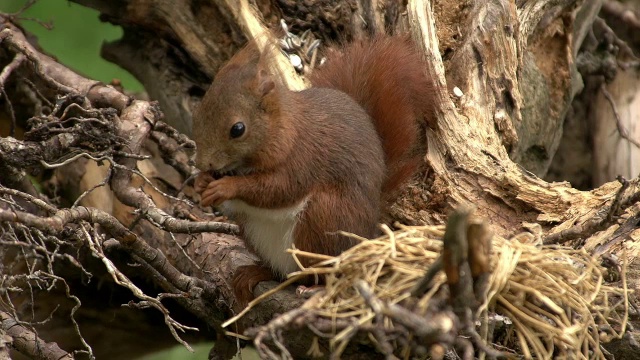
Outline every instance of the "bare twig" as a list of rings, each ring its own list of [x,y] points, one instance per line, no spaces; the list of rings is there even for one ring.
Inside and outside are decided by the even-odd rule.
[[[113,167],[109,167],[107,173],[101,182],[99,182],[83,192],[74,202],[71,207],[72,208],[73,208],[77,207],[80,202],[89,194],[96,189],[103,186],[106,186],[111,176]]]
[[[24,20],[33,21],[37,23],[46,29],[49,30],[53,29],[53,23],[50,21],[46,22],[41,20],[37,18],[23,17],[22,14],[37,2],[37,0],[28,0],[19,10],[11,14],[7,14],[10,19],[17,20]]]
[[[115,237],[126,243],[134,242],[137,237],[112,216],[100,210],[93,208],[81,207],[77,207],[73,209],[58,210],[52,217],[41,217],[23,212],[0,209],[0,222],[8,221],[11,222],[19,222],[28,226],[36,228],[46,233],[57,233],[61,232],[66,224],[75,222],[84,221],[91,223],[97,223],[102,226]]]
[[[0,185],[0,194],[6,194],[14,196],[18,196],[23,198],[28,201],[38,206],[46,211],[50,213],[55,213],[58,209],[44,201],[33,196],[17,190],[8,188]]]
[[[451,343],[455,337],[456,329],[456,322],[452,313],[445,311],[441,312],[434,316],[419,316],[415,313],[396,304],[385,304],[376,298],[369,285],[363,281],[358,281],[355,285],[360,294],[374,311],[377,311],[406,327],[410,333],[430,343]]]
[[[21,65],[25,59],[25,55],[18,53],[10,63],[4,67],[0,73],[0,87],[4,87],[8,78],[13,72],[13,71]]]
[[[601,86],[601,90],[603,94],[611,106],[612,111],[616,120],[616,125],[619,135],[624,139],[628,141],[640,149],[640,142],[632,138],[629,134],[628,130],[623,126],[615,101],[612,96],[608,91],[604,82]]]
[[[0,93],[5,99],[8,113],[11,119],[10,135],[15,137],[16,121],[15,114],[13,108],[13,106],[5,91],[5,85],[8,78],[15,69],[22,65],[23,61],[25,60],[25,56],[22,54],[16,54],[14,58],[11,63],[4,67],[0,75]]]
[[[305,316],[305,309],[301,308],[298,308],[277,317],[264,326],[257,329],[254,339],[254,344],[259,353],[262,358],[283,359],[293,359],[291,353],[282,345],[283,341],[281,334],[282,329],[286,328],[290,324],[294,322],[300,318]],[[280,354],[276,355],[269,347],[266,342],[272,341],[280,350]]]
[[[66,93],[76,93],[74,88],[61,83],[47,74],[46,70],[41,66],[41,62],[38,61],[40,56],[29,46],[24,46],[22,34],[11,31],[11,29],[6,28],[0,32],[0,42],[8,42],[10,46],[16,51],[22,53],[30,62],[34,64],[36,72],[41,76],[41,78],[49,82],[49,84],[53,86],[57,89]]]
[[[167,134],[166,132],[154,131],[151,134],[151,138],[157,143],[162,155],[164,161],[176,169],[180,174],[186,178],[189,178],[195,171],[195,167],[189,163],[187,151],[193,152],[192,148],[189,147],[194,145],[188,142],[180,143],[181,138],[183,134],[177,136],[173,133]],[[179,158],[180,156],[179,152],[184,154],[184,160]],[[163,128],[170,128],[166,124]]]
[[[198,331],[198,328],[182,325],[171,317],[168,310],[161,302],[160,299],[147,296],[143,291],[130,281],[128,277],[121,272],[104,254],[97,238],[90,236],[85,227],[81,227],[85,233],[87,242],[93,255],[101,260],[114,281],[119,285],[128,288],[137,297],[162,313],[166,324],[174,338],[192,352],[194,350],[177,334],[177,330],[183,331],[187,330]]]
[[[609,209],[605,222],[607,223],[611,223],[615,215],[619,213],[622,203],[622,199],[625,192],[629,187],[630,183],[623,177],[620,174],[616,179],[621,183],[621,187],[618,190],[611,206]]]
[[[69,317],[73,325],[75,331],[78,337],[86,351],[75,351],[78,352],[86,352],[90,359],[95,359],[92,348],[86,341],[82,335],[78,324],[75,318],[75,312],[80,308],[81,304],[80,299],[76,296],[72,294],[69,286],[64,278],[55,275],[51,273],[39,272],[39,275],[45,278],[50,278],[63,284],[65,291],[65,296],[75,302],[75,304],[70,313]]]

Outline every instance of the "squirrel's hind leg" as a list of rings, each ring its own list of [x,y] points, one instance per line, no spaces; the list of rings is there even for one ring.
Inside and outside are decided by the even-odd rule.
[[[379,203],[372,203],[371,199],[365,196],[349,196],[333,191],[315,192],[310,198],[298,221],[294,230],[294,243],[297,249],[325,255],[336,256],[355,245],[357,240],[337,232],[342,231],[369,238],[375,235],[377,231],[377,223],[379,219]],[[316,260],[305,258],[299,258],[303,266],[311,266]]]
[[[234,274],[232,282],[232,287],[234,291],[234,296],[237,302],[237,306],[241,309],[245,308],[251,300],[255,298],[253,291],[256,285],[260,282],[274,280],[274,275],[271,270],[263,265],[254,264],[256,265],[251,265],[241,266],[237,268]]]

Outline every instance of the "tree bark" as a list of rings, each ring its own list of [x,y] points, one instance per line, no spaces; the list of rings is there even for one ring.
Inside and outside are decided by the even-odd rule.
[[[630,265],[630,288],[637,288],[637,249],[638,223],[638,180],[608,182],[593,190],[581,191],[564,182],[547,182],[541,179],[551,170],[550,178],[563,180],[564,169],[554,163],[554,154],[575,151],[567,142],[567,124],[580,123],[579,139],[590,137],[574,101],[595,102],[594,108],[606,113],[611,101],[632,110],[633,101],[624,98],[637,93],[638,66],[628,68],[627,84],[609,100],[587,77],[604,76],[606,67],[588,68],[576,60],[597,50],[582,45],[603,42],[593,30],[604,2],[600,0],[490,1],[355,1],[205,1],[127,0],[116,2],[73,0],[100,11],[102,19],[124,27],[123,39],[103,45],[103,56],[130,71],[143,83],[152,102],[135,100],[110,87],[79,76],[35,49],[9,19],[4,18],[0,47],[3,70],[0,79],[16,114],[27,113],[17,123],[31,132],[24,139],[0,138],[1,193],[19,204],[0,205],[0,220],[32,229],[50,247],[60,244],[50,238],[64,239],[65,260],[43,262],[57,265],[38,275],[52,291],[32,290],[37,300],[54,293],[64,306],[64,319],[37,326],[41,341],[54,341],[66,351],[85,349],[69,316],[77,301],[67,294],[67,287],[81,293],[77,297],[87,315],[74,317],[97,358],[131,357],[168,344],[157,340],[171,337],[167,328],[177,332],[189,325],[199,328],[201,333],[187,332],[187,342],[215,336],[207,328],[222,334],[220,323],[238,311],[229,280],[240,266],[256,263],[256,257],[243,247],[235,229],[188,202],[194,192],[182,183],[196,171],[188,161],[194,146],[183,134],[191,133],[191,115],[219,67],[250,38],[257,38],[284,19],[294,34],[309,30],[324,43],[382,32],[410,31],[430,65],[426,70],[440,86],[437,128],[427,130],[428,149],[422,174],[393,206],[394,219],[406,224],[442,224],[452,210],[471,203],[497,235],[507,238],[529,230],[536,223],[544,243],[580,246],[599,256],[625,257]],[[73,137],[72,129],[64,136],[41,135],[23,120],[36,115],[60,123],[65,113],[105,125],[104,132],[116,134],[91,147]],[[303,303],[290,289],[276,294],[247,313],[238,324],[242,328],[265,324]],[[3,273],[14,275],[34,274],[34,268],[7,265],[29,236],[22,227],[2,235]],[[64,201],[53,202],[33,188],[24,171],[38,173],[52,189],[73,188]],[[273,56],[273,68],[293,90],[307,85],[291,67],[284,55]],[[301,325],[285,345],[296,358],[306,356],[313,330]],[[79,152],[93,155],[44,175],[47,166]],[[110,316],[138,326],[111,329],[109,337],[100,335]],[[14,295],[12,300],[21,317],[32,311],[29,297]],[[55,306],[43,298],[31,321],[43,320]],[[596,167],[609,162],[614,152],[599,152],[597,147],[592,153]],[[41,108],[54,107],[56,94],[66,96],[57,110],[42,114]],[[600,125],[593,130],[594,139],[610,134],[613,129]],[[52,274],[66,274],[66,286],[51,284]],[[102,182],[98,188],[65,212],[80,195]],[[257,294],[273,289],[275,283],[260,283]],[[607,177],[596,177],[595,184],[609,180],[620,170],[612,170]],[[134,341],[136,332],[148,334],[149,342]],[[344,355],[357,358],[359,349],[354,344]],[[122,275],[106,272],[112,262]],[[86,272],[98,279],[86,284]],[[79,132],[75,136],[85,140],[88,133]],[[95,312],[105,307],[107,316]],[[114,339],[127,346],[113,346]],[[118,305],[132,300],[126,309]]]

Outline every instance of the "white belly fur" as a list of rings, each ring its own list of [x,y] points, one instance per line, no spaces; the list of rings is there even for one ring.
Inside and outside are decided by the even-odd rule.
[[[291,254],[285,251],[293,246],[293,233],[300,214],[306,206],[308,198],[291,207],[279,209],[270,209],[254,207],[240,200],[228,200],[223,203],[223,212],[231,217],[235,215],[240,215],[246,218],[244,229],[244,240],[249,241],[260,257],[267,263],[271,265],[273,271],[283,276],[299,269]]]

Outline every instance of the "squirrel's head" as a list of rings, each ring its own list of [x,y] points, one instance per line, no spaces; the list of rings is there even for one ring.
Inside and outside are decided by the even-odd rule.
[[[200,170],[220,174],[252,171],[254,158],[266,145],[272,133],[270,128],[279,111],[276,100],[277,92],[276,84],[270,74],[261,66],[258,54],[256,59],[255,50],[246,48],[231,59],[218,73],[193,116],[193,138],[197,146],[196,165]]]

